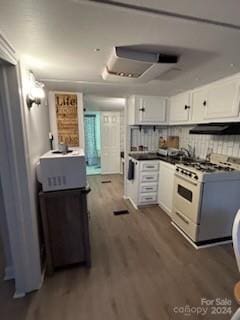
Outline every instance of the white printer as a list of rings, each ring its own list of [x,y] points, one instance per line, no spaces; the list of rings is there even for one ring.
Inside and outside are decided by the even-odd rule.
[[[59,151],[55,150],[48,151],[47,153],[40,157],[39,163],[37,165],[37,175],[38,181],[42,184],[43,192],[49,191],[64,190],[68,189],[83,188],[87,186],[85,155],[83,150],[79,148],[73,148],[64,154]]]

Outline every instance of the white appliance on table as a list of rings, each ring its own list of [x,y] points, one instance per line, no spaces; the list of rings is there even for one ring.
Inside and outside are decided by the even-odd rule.
[[[64,190],[69,189],[82,188],[86,187],[87,183],[86,174],[86,167],[84,151],[79,148],[73,148],[67,152],[69,153],[64,154],[56,150],[49,151],[42,156],[40,158],[39,162],[37,166],[37,177],[39,181],[42,185],[43,191],[49,191]]]
[[[176,165],[174,186],[173,207],[172,218],[174,223],[192,240],[197,243],[202,243],[210,241],[217,241],[231,239],[232,226],[236,213],[240,207],[240,159],[234,158],[230,158],[224,155],[212,154],[209,161],[202,162],[198,161],[190,163]]]

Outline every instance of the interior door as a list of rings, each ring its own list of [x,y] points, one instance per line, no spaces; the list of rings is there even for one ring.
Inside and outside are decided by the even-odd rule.
[[[101,164],[102,174],[120,173],[120,112],[102,112],[101,117]]]

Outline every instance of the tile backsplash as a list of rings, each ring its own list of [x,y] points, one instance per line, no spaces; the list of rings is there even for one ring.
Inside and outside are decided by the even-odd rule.
[[[237,157],[240,157],[240,135],[223,135],[219,136],[215,135],[197,135],[189,134],[190,126],[178,126],[174,127],[170,127],[166,130],[168,135],[178,135],[180,142],[180,146],[185,148],[189,145],[195,147],[196,155],[201,158],[205,158],[208,153],[211,152]]]
[[[144,125],[140,131],[138,127],[133,127],[131,130],[131,146],[136,148],[140,145],[147,147],[149,151],[157,151],[159,143],[159,137],[162,136],[166,138],[168,135],[179,136],[180,147],[186,148],[190,145],[195,148],[196,156],[201,158],[205,158],[208,153],[211,152],[229,155],[229,156],[240,157],[240,135],[223,135],[219,136],[215,135],[190,135],[189,131],[193,126],[175,126],[166,128],[156,127],[155,132],[152,127],[144,127]]]
[[[141,131],[138,127],[132,127],[131,130],[131,147],[138,149],[140,147],[138,146],[143,146],[147,148],[148,151],[154,151],[158,150],[159,141],[159,137],[166,134],[165,130],[157,126],[155,130],[154,131],[153,127],[142,126],[142,127]]]

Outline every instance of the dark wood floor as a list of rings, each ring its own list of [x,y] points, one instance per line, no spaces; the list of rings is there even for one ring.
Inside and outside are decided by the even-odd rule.
[[[89,199],[89,208],[91,212],[91,237],[93,266],[89,271],[83,268],[73,268],[56,273],[53,277],[46,280],[41,290],[30,295],[25,299],[7,302],[6,296],[10,299],[10,292],[9,285],[3,285],[8,288],[0,291],[1,296],[0,307],[1,319],[36,320],[73,320],[77,319],[86,320],[153,320],[198,319],[194,316],[184,316],[174,313],[173,308],[187,305],[192,306],[200,306],[200,301],[203,297],[208,299],[227,298],[232,300],[232,311],[237,308],[233,296],[233,288],[239,277],[231,244],[197,251],[173,228],[167,215],[157,207],[147,208],[137,211],[126,201],[122,200],[123,184],[121,176],[111,176],[112,183],[106,184],[101,184],[101,176],[90,176],[89,180],[92,190]],[[212,316],[208,313],[205,317],[199,317],[199,319],[230,319],[230,315],[218,315]],[[113,216],[113,210],[126,208],[131,212],[127,215]]]

